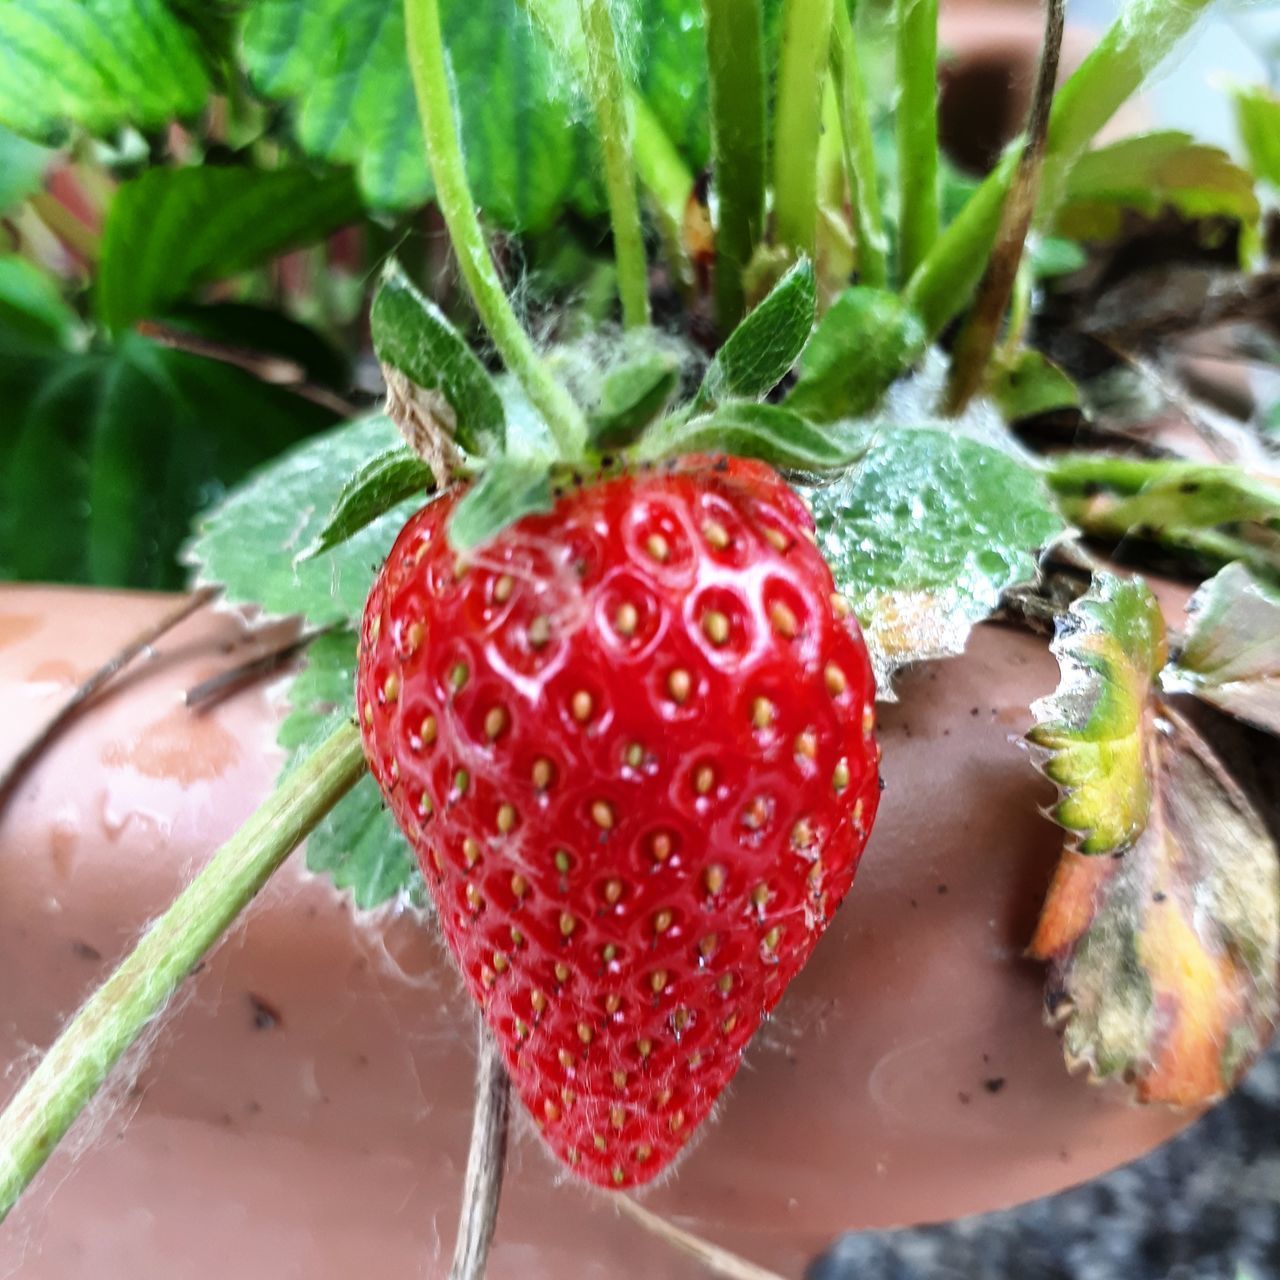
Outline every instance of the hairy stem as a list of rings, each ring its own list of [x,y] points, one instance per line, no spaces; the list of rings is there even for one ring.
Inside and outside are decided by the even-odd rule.
[[[641,185],[649,197],[650,211],[656,221],[668,265],[680,285],[691,283],[692,273],[683,241],[683,221],[686,205],[694,185],[693,175],[666,133],[648,101],[634,89],[630,96],[636,168]]]
[[[627,328],[645,327],[649,322],[648,271],[636,187],[636,175],[632,152],[631,124],[627,109],[627,92],[608,0],[579,0],[580,15],[587,48],[587,85],[593,104],[604,163],[605,184],[610,212],[624,324]]]
[[[1040,220],[1050,216],[1059,202],[1070,169],[1093,137],[1190,29],[1212,0],[1132,0],[1056,96],[1050,117],[1039,206]],[[998,230],[1004,199],[1017,164],[1017,151],[1010,151],[981,185],[912,275],[904,295],[934,336],[967,305],[982,274]]]
[[[458,1234],[450,1274],[450,1280],[483,1280],[496,1223],[505,1169],[510,1103],[510,1082],[497,1047],[487,1029],[482,1027],[479,1032],[479,1040],[473,1121]]]
[[[364,773],[365,763],[358,730],[345,723],[282,783],[155,922],[124,961],[73,1018],[0,1116],[0,1222],[4,1219],[79,1114],[103,1084],[116,1063],[165,1005],[194,967],[245,908],[291,851]]]
[[[615,1195],[610,1201],[620,1213],[679,1251],[695,1259],[712,1275],[725,1280],[783,1280],[778,1274],[761,1267],[711,1242],[684,1230],[625,1195]]]
[[[437,200],[448,229],[461,272],[479,314],[502,359],[542,415],[566,461],[581,457],[587,439],[583,415],[568,393],[543,364],[510,305],[485,240],[466,175],[440,22],[438,0],[404,0],[408,58],[424,131]]]
[[[1048,125],[1064,28],[1065,0],[1048,0],[1044,41],[1023,145],[1004,205],[994,247],[973,306],[956,341],[944,401],[944,413],[952,417],[962,413],[981,386],[996,343],[1023,256],[1025,241],[1037,203]]]
[[[727,334],[742,316],[744,305],[743,274],[762,234],[765,203],[766,112],[763,43],[763,10],[761,0],[703,0],[709,72],[711,131],[715,184],[719,208],[716,248],[715,291],[718,324],[721,334]]]
[[[833,0],[784,0],[773,141],[774,171],[774,237],[777,243],[812,257],[815,253],[817,225],[817,160],[826,74],[829,58]]]
[[[895,120],[899,170],[899,278],[909,279],[937,241],[940,225],[938,181],[939,161],[937,103],[937,46],[938,0],[896,0],[895,11],[897,100]]]
[[[671,268],[682,283],[691,280],[691,272],[682,241],[682,223],[686,204],[694,184],[693,176],[647,99],[631,86],[628,90],[635,166],[640,183],[649,196]],[[574,79],[585,91],[589,76],[587,48],[582,26],[572,8],[567,8],[555,0],[520,0],[522,7],[559,55],[567,59]]]
[[[854,28],[846,5],[842,2],[834,5],[831,56],[832,71],[840,107],[843,153],[852,206],[857,243],[859,279],[865,285],[881,287],[887,283],[887,239],[879,190],[870,111],[857,50]]]

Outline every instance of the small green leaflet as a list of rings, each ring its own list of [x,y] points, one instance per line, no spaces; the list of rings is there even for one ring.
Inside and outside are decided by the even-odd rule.
[[[787,401],[789,407],[815,421],[824,422],[864,415],[874,407],[885,390],[923,354],[927,340],[922,324],[897,295],[884,290],[856,286],[843,291],[821,319],[801,357],[800,378]]]
[[[374,575],[415,506],[413,499],[391,510],[321,557],[302,558],[327,524],[349,476],[402,441],[393,423],[383,415],[372,415],[315,436],[257,470],[239,489],[197,521],[194,533],[184,552],[184,560],[194,568],[194,585],[223,584],[229,603],[258,606],[268,616],[302,615],[313,627],[352,622],[360,616]]]
[[[288,249],[313,241],[359,216],[360,200],[349,176],[338,172],[321,177],[302,169],[262,170],[209,166],[183,169],[152,169],[120,187],[112,201],[103,235],[102,256],[95,297],[99,319],[116,333],[138,320],[158,315],[198,285],[237,274]]]
[[[589,434],[592,444],[601,449],[618,448],[631,442],[643,429],[666,409],[679,381],[680,361],[673,353],[656,348],[642,353],[606,372],[600,382],[598,400],[588,411]]]
[[[1068,177],[1064,201],[1057,211],[1054,227],[1057,234],[1078,241],[1111,241],[1120,233],[1127,210],[1152,218],[1169,206],[1188,219],[1222,217],[1240,221],[1250,231],[1261,217],[1252,177],[1218,148],[1195,142],[1187,133],[1162,131],[1129,138],[1087,152],[1075,162]]]
[[[1111,854],[1128,848],[1144,830],[1151,799],[1149,744],[1155,731],[1148,714],[1156,677],[1166,658],[1165,626],[1155,597],[1140,579],[1126,580],[1099,573],[1089,591],[1061,618],[1052,648],[1063,672],[1058,691],[1032,705],[1035,726],[1027,738],[1046,752],[1042,770],[1061,788],[1062,796],[1053,813],[1059,824],[1077,836],[1079,850],[1086,854]]]
[[[212,88],[211,67],[221,51],[205,47],[213,28],[192,22],[186,5],[158,0],[5,0],[0,5],[0,123],[36,140],[52,140],[70,123],[98,134],[125,124],[154,126],[201,111]]]
[[[405,446],[388,450],[374,457],[346,482],[328,519],[314,543],[303,554],[302,559],[308,559],[324,553],[346,541],[390,510],[411,498],[420,498],[434,488],[434,478],[429,466]]]
[[[501,455],[505,434],[505,410],[493,380],[463,338],[436,305],[419,293],[397,263],[391,262],[386,269],[371,310],[371,327],[374,346],[380,361],[403,374],[422,391],[429,393],[435,411],[433,416],[458,445],[474,456]]]
[[[486,468],[455,508],[449,523],[449,538],[457,552],[467,552],[479,546],[525,515],[552,510],[553,500],[550,470],[545,462],[517,459],[496,459]]]
[[[882,672],[904,663],[961,653],[971,627],[997,610],[1002,591],[1035,578],[1037,552],[1065,530],[1036,472],[994,447],[944,431],[888,426],[867,431],[867,450],[862,460],[833,482],[802,489],[813,505],[820,545],[841,591],[848,597],[865,630]]]
[[[1238,128],[1253,174],[1280,191],[1280,96],[1262,86],[1234,88],[1233,95]]]
[[[414,857],[380,796],[372,775],[366,775],[323,819],[306,841],[307,866],[314,872],[329,875],[338,888],[349,891],[358,907],[368,909],[407,892],[416,894],[420,884]],[[307,650],[306,663],[289,687],[290,712],[280,726],[278,741],[291,755],[285,771],[304,758],[342,722],[352,717],[357,645],[355,633],[345,629],[327,633],[314,639]]]
[[[1189,626],[1180,652],[1161,677],[1165,689],[1189,692],[1254,725],[1275,734],[1280,734],[1280,591],[1258,580],[1241,564],[1230,564],[1198,590],[1188,605]]]
[[[1080,408],[1080,392],[1069,376],[1056,364],[1036,350],[1026,348],[1017,352],[1009,359],[996,361],[991,368],[987,390],[999,409],[1006,422],[1015,422],[1053,411]]]
[[[757,307],[732,331],[709,367],[694,405],[701,409],[731,398],[755,399],[768,393],[786,375],[804,348],[813,327],[816,308],[816,284],[812,263],[805,258],[792,267]]]
[[[634,455],[642,461],[689,453],[726,453],[763,460],[776,467],[809,472],[826,471],[844,467],[866,451],[867,438],[859,433],[843,434],[825,427],[816,427],[785,406],[731,401],[708,414],[690,419],[676,417],[639,441]]]
[[[156,588],[178,588],[184,577],[176,555],[194,514],[214,496],[245,476],[256,465],[333,420],[330,412],[228,365],[159,346],[133,333],[109,349],[80,352],[26,346],[0,334],[0,534],[0,577]],[[50,325],[62,324],[53,311]]]

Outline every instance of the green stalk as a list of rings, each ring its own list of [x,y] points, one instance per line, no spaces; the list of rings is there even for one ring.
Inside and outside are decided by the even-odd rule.
[[[1060,201],[1069,171],[1091,140],[1189,30],[1212,0],[1132,0],[1056,96],[1050,119],[1038,214],[1041,223],[1051,216]],[[935,337],[968,302],[984,270],[998,229],[1004,197],[1017,164],[1018,150],[1016,143],[974,194],[914,272],[903,295],[923,320],[930,335]]]
[[[744,311],[743,274],[762,235],[765,203],[766,112],[763,43],[763,10],[761,0],[703,0],[709,72],[710,115],[714,178],[719,210],[716,247],[715,288],[718,326],[722,335],[728,335]]]
[[[691,282],[692,274],[683,240],[683,220],[686,206],[694,185],[693,175],[666,133],[648,101],[633,88],[630,95],[635,163],[641,185],[648,194],[652,213],[656,221],[668,264],[673,274],[682,285]]]
[[[773,141],[774,165],[774,235],[777,243],[797,253],[814,257],[817,226],[817,162],[823,97],[830,47],[833,0],[784,0]]]
[[[568,393],[543,364],[510,305],[485,241],[466,175],[441,30],[438,0],[404,0],[408,58],[423,126],[437,201],[447,226],[459,266],[480,317],[508,369],[517,378],[550,429],[564,460],[581,457],[587,438],[583,415]]]
[[[245,908],[287,856],[364,773],[365,763],[358,729],[345,723],[285,780],[211,860],[174,903],[152,926],[125,960],[73,1018],[0,1116],[0,1222],[4,1219],[79,1114],[96,1093],[120,1058],[165,1006],[184,979]]]
[[[604,163],[605,183],[610,212],[624,325],[630,329],[649,325],[648,271],[636,187],[636,175],[632,155],[631,126],[627,109],[627,86],[622,70],[608,0],[579,0],[580,15],[587,46],[587,86],[593,103]]]
[[[691,273],[682,240],[682,228],[685,206],[694,184],[693,176],[647,100],[632,86],[628,91],[632,128],[632,142],[638,179],[650,198],[671,268],[681,282],[691,281]],[[558,55],[566,59],[577,84],[585,90],[589,77],[587,48],[582,27],[574,11],[555,0],[520,0],[521,5]]]
[[[887,283],[887,240],[879,190],[871,119],[852,20],[842,0],[834,6],[831,57],[833,75],[841,111],[841,134],[845,166],[853,212],[858,251],[858,269],[861,284],[882,287]]]
[[[938,128],[937,46],[938,0],[895,0],[897,104],[896,119],[900,198],[899,223],[899,273],[901,280],[909,279],[937,241],[940,228],[938,173],[939,167]]]

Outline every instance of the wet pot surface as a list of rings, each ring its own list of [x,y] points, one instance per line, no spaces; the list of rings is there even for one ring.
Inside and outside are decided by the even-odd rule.
[[[790,1275],[844,1230],[943,1219],[1043,1196],[1141,1154],[1187,1122],[1067,1077],[1054,1035],[1041,1025],[1041,972],[1021,956],[1060,845],[1057,830],[1038,812],[1053,796],[1014,741],[1028,727],[1028,703],[1055,686],[1058,671],[1042,640],[1006,629],[979,628],[965,657],[908,674],[881,720],[887,792],[856,886],[808,966],[748,1051],[743,1070],[692,1152],[643,1203],[690,1229]],[[407,910],[361,915],[295,857],[185,991],[123,1083],[58,1156],[0,1235],[0,1274],[32,1280],[133,1277],[343,1280],[371,1269],[386,1279],[446,1274],[469,1129],[475,1019],[429,926]],[[273,739],[281,711],[275,690],[257,685],[196,716],[182,706],[181,691],[249,656],[259,644],[236,619],[207,612],[188,621],[46,756],[0,818],[0,1043],[6,1093],[76,1005],[270,787],[280,758]],[[490,1274],[499,1277],[669,1277],[701,1273],[562,1174],[519,1117]],[[172,603],[159,597],[0,587],[0,760],[8,759],[82,676]]]

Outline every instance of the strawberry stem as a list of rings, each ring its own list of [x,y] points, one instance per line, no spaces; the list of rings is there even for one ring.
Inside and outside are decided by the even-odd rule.
[[[496,1223],[505,1169],[510,1103],[510,1081],[498,1049],[487,1029],[480,1027],[473,1118],[459,1227],[449,1280],[483,1280]]]
[[[359,734],[353,724],[345,724],[282,781],[273,793],[212,859],[73,1018],[0,1116],[0,1222],[5,1218],[78,1115],[98,1091],[119,1059],[163,1008],[192,969],[237,918],[287,856],[362,775],[366,766]]]
[[[620,62],[615,33],[608,0],[579,0],[579,9],[587,50],[587,87],[593,103],[604,163],[604,176],[612,226],[620,296],[625,328],[642,328],[649,324],[648,270],[636,188],[636,176],[632,150],[632,128],[627,109],[627,88]]]
[[[1057,207],[1072,166],[1095,135],[1191,28],[1212,0],[1131,0],[1102,38],[1058,92],[1051,111],[1037,220],[1043,224]],[[1018,150],[1010,150],[939,238],[906,284],[904,298],[923,320],[931,337],[937,335],[967,304],[985,268],[999,228],[1004,199],[1018,162]]]
[[[900,210],[899,278],[908,280],[936,242],[940,227],[938,176],[939,169],[937,59],[938,0],[897,0],[895,7],[897,104],[896,109],[896,130],[899,165]]]
[[[466,173],[441,28],[438,0],[404,0],[408,59],[417,98],[438,205],[445,220],[461,272],[480,317],[508,369],[517,378],[548,426],[565,461],[581,457],[588,437],[582,413],[569,394],[543,364],[509,302],[485,240]]]
[[[817,231],[817,160],[822,117],[822,106],[829,58],[833,0],[784,0],[773,147],[774,159],[773,189],[775,241],[799,254],[814,257]]]
[[[943,408],[948,417],[961,415],[983,383],[1022,261],[1025,243],[1038,198],[1049,116],[1057,74],[1065,17],[1065,0],[1048,0],[1045,33],[1024,143],[1005,202],[995,243],[973,305],[956,340]]]
[[[852,21],[846,4],[840,2],[834,6],[831,56],[833,77],[840,106],[842,146],[857,238],[858,270],[860,283],[882,288],[887,282],[887,239],[879,190],[871,118]]]
[[[703,0],[709,75],[710,120],[715,183],[719,212],[716,244],[715,291],[718,324],[721,335],[728,335],[741,317],[744,309],[743,273],[750,261],[763,230],[765,202],[766,113],[763,44],[763,11],[761,0]]]

